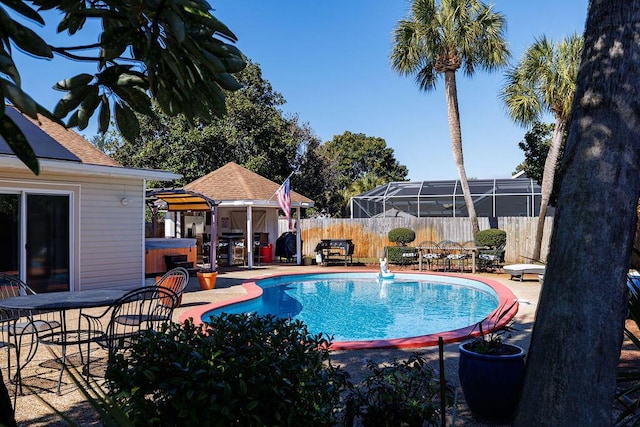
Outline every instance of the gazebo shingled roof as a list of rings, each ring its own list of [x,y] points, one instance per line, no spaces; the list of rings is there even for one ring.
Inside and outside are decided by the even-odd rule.
[[[202,177],[191,182],[183,187],[184,189],[196,192],[207,196],[215,200],[220,204],[226,201],[247,200],[271,202],[277,205],[277,198],[275,194],[281,184],[272,181],[233,162],[230,162]],[[314,205],[312,200],[292,190],[291,195],[292,207],[304,203],[310,206]]]

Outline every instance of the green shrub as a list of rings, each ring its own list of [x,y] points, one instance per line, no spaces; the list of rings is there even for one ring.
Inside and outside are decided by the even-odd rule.
[[[504,230],[496,229],[486,229],[478,232],[475,236],[475,241],[477,246],[481,246],[489,247],[494,249],[506,245],[506,233]]]
[[[416,236],[414,231],[408,228],[396,228],[388,231],[388,238],[390,242],[397,243],[398,245],[405,246],[409,243],[413,242],[415,240]]]
[[[440,381],[434,370],[428,366],[426,360],[418,354],[414,354],[407,361],[401,362],[394,360],[391,364],[380,367],[371,360],[366,364],[371,373],[358,385],[350,385],[346,398],[346,408],[344,420],[344,426],[351,427],[358,418],[364,427],[375,426],[418,426],[422,427],[425,423],[430,426],[440,426]],[[445,384],[447,407],[451,407],[453,403],[453,388]]]
[[[224,315],[212,317],[209,323],[198,326],[189,321],[182,325],[172,324],[157,332],[146,332],[127,356],[118,355],[108,367],[106,377],[109,391],[136,426],[173,426],[180,425],[219,426],[240,425],[245,426],[334,425],[340,403],[340,393],[347,383],[348,374],[330,363],[327,345],[331,342],[322,335],[310,335],[302,322],[257,315]]]
[[[418,260],[418,250],[414,247],[400,246],[386,246],[385,249],[385,255],[387,259],[390,264],[397,264],[402,265],[415,264]]]

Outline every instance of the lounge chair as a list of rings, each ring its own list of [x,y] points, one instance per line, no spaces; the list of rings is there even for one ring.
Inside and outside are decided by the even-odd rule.
[[[544,274],[545,270],[545,265],[537,264],[513,264],[511,265],[504,265],[503,270],[507,273],[511,275],[510,279],[513,280],[516,278],[520,281],[523,281],[524,274],[535,274],[537,275]]]

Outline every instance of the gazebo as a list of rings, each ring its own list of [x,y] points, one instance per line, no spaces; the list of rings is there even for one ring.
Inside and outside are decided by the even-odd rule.
[[[279,205],[276,194],[281,184],[272,181],[233,162],[230,162],[218,169],[184,186],[183,189],[203,196],[215,201],[216,205],[204,219],[203,237],[210,242],[211,252],[215,251],[217,242],[225,242],[229,245],[236,240],[244,240],[247,267],[251,269],[254,265],[256,242],[269,249],[273,258],[278,231]],[[300,208],[314,207],[314,201],[294,191],[290,192],[292,210],[296,211],[295,218],[300,218]],[[302,260],[299,222],[295,221],[297,244],[296,263],[301,264]],[[188,218],[183,219],[188,222]]]

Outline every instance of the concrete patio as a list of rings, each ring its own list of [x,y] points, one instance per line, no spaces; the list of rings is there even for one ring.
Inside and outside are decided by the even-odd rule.
[[[51,404],[81,425],[101,425],[67,374],[63,379],[62,390],[60,397],[55,392],[58,367],[50,361],[52,355],[41,345],[35,360],[24,370],[25,384],[33,387],[31,391],[26,390],[24,396],[17,396],[16,415],[19,425],[27,426],[65,425],[41,399]],[[255,267],[252,269],[220,270],[215,289],[204,291],[200,290],[197,278],[191,278],[183,298],[182,306],[175,310],[174,319],[178,319],[185,311],[203,304],[238,297],[246,292],[241,285],[246,280],[274,274],[297,273],[344,270],[344,267],[297,266],[285,264]],[[533,324],[540,289],[540,285],[537,280],[526,280],[522,282],[510,280],[508,274],[479,273],[474,276],[487,277],[498,281],[507,286],[519,298],[520,308],[515,320],[517,330],[508,341],[528,349],[530,335]],[[438,359],[438,348],[434,347],[417,349],[387,349],[338,351],[332,352],[332,360],[348,371],[354,381],[359,381],[366,372],[366,360],[373,360],[380,363],[397,359],[404,359],[417,351],[436,364]],[[467,410],[457,377],[458,343],[445,345],[445,362],[446,380],[458,390],[458,405],[455,416],[455,425],[473,426],[498,425],[479,422]],[[372,268],[348,267],[349,271],[372,271]],[[7,354],[3,351],[0,357],[0,364],[5,367]],[[13,394],[13,386],[8,389]]]

